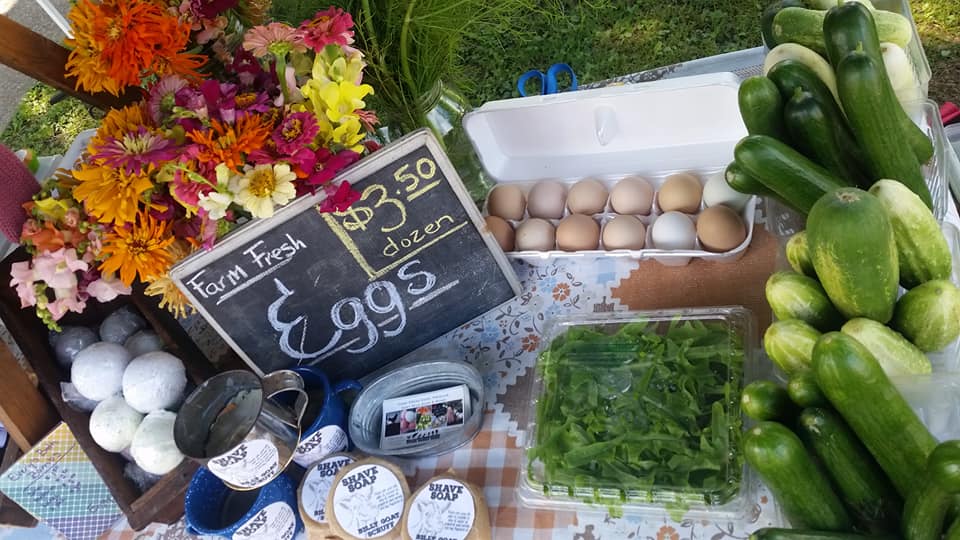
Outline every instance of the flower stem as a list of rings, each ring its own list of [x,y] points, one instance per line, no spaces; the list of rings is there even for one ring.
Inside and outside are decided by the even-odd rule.
[[[290,99],[289,92],[287,87],[285,74],[286,70],[286,54],[281,55],[276,55],[276,61],[277,76],[281,87],[285,105],[290,103]]]
[[[411,96],[418,97],[420,93],[415,82],[411,69],[409,59],[409,45],[410,35],[409,28],[412,21],[413,10],[416,4],[416,0],[409,0],[403,23],[401,28],[400,39],[400,61],[402,74]]]

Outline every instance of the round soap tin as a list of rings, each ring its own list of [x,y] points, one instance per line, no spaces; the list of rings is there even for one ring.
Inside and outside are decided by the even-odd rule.
[[[478,370],[468,363],[460,361],[434,361],[414,361],[394,368],[388,367],[372,377],[356,397],[350,411],[349,436],[359,451],[368,455],[419,458],[439,455],[456,449],[471,441],[478,433],[482,425],[484,405],[484,389],[481,375]],[[383,402],[388,399],[448,388],[456,385],[466,385],[469,391],[470,413],[464,420],[462,429],[441,432],[441,436],[434,442],[414,448],[383,450],[380,445],[383,417]]]

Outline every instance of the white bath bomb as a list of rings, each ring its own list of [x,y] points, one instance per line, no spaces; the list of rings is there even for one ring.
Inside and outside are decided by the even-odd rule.
[[[139,412],[146,413],[175,406],[179,402],[187,382],[184,365],[177,357],[162,351],[156,351],[139,356],[131,361],[122,376],[122,386],[123,396],[130,405]]]
[[[121,392],[123,375],[131,357],[128,351],[120,344],[108,342],[98,342],[87,347],[77,354],[71,367],[71,381],[82,396],[93,401],[101,401]]]
[[[134,436],[130,449],[131,454],[136,464],[148,473],[159,475],[164,475],[180,464],[184,457],[175,444],[174,435],[174,425],[176,418],[176,414],[165,410],[157,410],[147,415],[141,423]]]
[[[99,332],[102,340],[120,344],[122,344],[133,334],[146,326],[146,321],[138,314],[128,307],[124,307],[115,311],[105,318],[100,327]]]
[[[150,352],[159,351],[163,349],[164,344],[161,338],[154,332],[150,330],[141,330],[132,335],[124,342],[124,346],[130,352],[131,356],[135,358]]]
[[[95,442],[105,450],[113,452],[121,452],[131,444],[144,416],[129,406],[121,396],[114,396],[100,402],[91,414],[89,425],[90,432]]]
[[[64,327],[62,332],[51,334],[51,343],[54,348],[56,358],[60,364],[65,367],[69,367],[79,352],[91,345],[99,341],[97,334],[92,330],[87,327]]]

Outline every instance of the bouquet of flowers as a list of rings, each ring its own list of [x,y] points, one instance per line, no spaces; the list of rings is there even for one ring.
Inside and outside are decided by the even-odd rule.
[[[363,82],[364,55],[353,46],[352,16],[332,7],[295,28],[278,22],[249,28],[236,50],[230,51],[221,78],[186,73],[173,66],[190,64],[173,57],[145,84],[146,98],[132,105],[109,111],[74,170],[51,177],[26,208],[28,215],[21,237],[33,260],[14,265],[13,281],[24,307],[35,306],[38,314],[52,329],[67,311],[81,312],[90,298],[103,302],[130,291],[135,279],[146,284],[146,294],[161,297],[160,303],[176,315],[185,316],[192,308],[167,275],[172,265],[195,250],[211,248],[220,236],[247,220],[271,217],[275,210],[303,194],[322,190],[327,195],[319,211],[345,211],[359,196],[346,182],[334,183],[335,174],[377,147],[364,138],[378,121],[374,113],[365,109],[365,99],[374,89]],[[145,0],[105,0],[138,5]],[[106,74],[112,85],[128,82]],[[153,27],[140,29],[151,34]]]

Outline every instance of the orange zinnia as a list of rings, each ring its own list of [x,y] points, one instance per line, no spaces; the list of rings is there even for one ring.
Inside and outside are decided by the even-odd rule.
[[[145,212],[139,212],[135,223],[124,227],[117,227],[105,235],[100,254],[108,256],[99,267],[101,271],[108,273],[117,273],[122,282],[130,286],[138,275],[141,282],[148,282],[165,274],[174,261],[173,256],[167,248],[176,240],[170,230],[171,222],[160,222]]]
[[[100,167],[83,164],[79,170],[71,171],[79,183],[73,190],[73,195],[76,200],[83,201],[86,211],[103,223],[112,223],[120,225],[133,222],[136,218],[142,195],[154,186],[150,176],[153,172],[152,165],[138,174],[128,174],[120,168]]]
[[[78,86],[93,91],[104,90],[117,95],[124,87],[140,85],[143,75],[175,73],[194,78],[199,76],[196,71],[204,62],[201,56],[180,53],[186,48],[190,30],[189,25],[165,9],[163,3],[146,0],[78,0],[69,15],[75,37],[67,43],[74,47],[67,62],[67,74],[78,79]]]
[[[197,145],[197,158],[200,162],[204,162],[215,165],[221,163],[233,170],[239,170],[246,162],[244,155],[261,149],[271,133],[271,126],[265,122],[260,115],[248,114],[238,118],[235,125],[226,124],[215,119],[211,121],[211,126],[207,131],[197,130],[189,132],[186,136]]]
[[[87,146],[88,153],[96,155],[96,148],[104,146],[110,139],[122,139],[125,134],[137,131],[140,126],[150,127],[153,123],[149,115],[143,106],[143,101],[118,109],[112,109],[108,112],[98,128],[96,134],[92,137]]]

